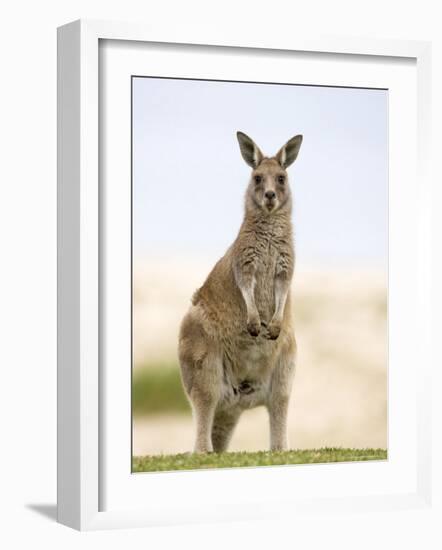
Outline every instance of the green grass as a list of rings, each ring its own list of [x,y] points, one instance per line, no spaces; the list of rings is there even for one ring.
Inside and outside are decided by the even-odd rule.
[[[164,412],[173,413],[190,413],[191,410],[183,389],[178,365],[174,364],[159,364],[157,365],[150,365],[146,368],[141,367],[134,370],[132,384],[132,403],[133,411],[134,415],[152,414]]]
[[[269,466],[295,464],[306,464],[340,462],[378,460],[387,460],[387,451],[383,449],[356,449],[334,448],[323,448],[319,449],[278,452],[263,451],[259,452],[235,452],[200,454],[194,454],[190,453],[173,455],[145,456],[139,456],[133,457],[133,472],[145,472],[223,468]]]

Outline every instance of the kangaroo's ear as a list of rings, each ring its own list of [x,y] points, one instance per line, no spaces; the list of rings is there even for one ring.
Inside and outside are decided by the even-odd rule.
[[[297,135],[289,140],[279,151],[276,156],[276,158],[280,164],[284,169],[291,165],[295,161],[297,157],[302,143],[303,137],[302,135]]]
[[[237,138],[239,143],[241,154],[245,161],[250,167],[255,168],[259,165],[263,158],[264,158],[262,153],[258,147],[251,138],[242,132],[238,131],[237,134]]]

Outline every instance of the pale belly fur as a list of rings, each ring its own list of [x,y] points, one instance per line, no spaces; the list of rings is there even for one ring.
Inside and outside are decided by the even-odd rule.
[[[277,342],[268,340],[263,333],[255,338],[247,334],[237,339],[224,349],[222,361],[223,365],[223,378],[222,395],[218,406],[220,410],[236,408],[243,410],[266,404],[270,390],[271,375],[280,347]]]

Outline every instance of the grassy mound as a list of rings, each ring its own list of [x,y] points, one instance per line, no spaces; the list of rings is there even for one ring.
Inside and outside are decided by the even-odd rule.
[[[224,453],[196,454],[191,453],[172,455],[146,456],[137,456],[133,458],[133,472],[147,472],[181,470],[245,467],[322,463],[357,461],[382,460],[387,460],[387,451],[383,449],[355,449],[333,448],[323,448],[308,450],[293,450],[282,452],[261,451],[257,452],[228,452]]]

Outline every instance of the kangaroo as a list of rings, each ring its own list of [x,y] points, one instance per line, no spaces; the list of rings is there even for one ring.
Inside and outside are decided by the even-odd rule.
[[[289,140],[273,158],[265,157],[253,140],[242,132],[236,132],[242,157],[252,170],[245,197],[245,214],[238,236],[222,258],[216,264],[201,287],[193,295],[190,308],[183,320],[180,328],[178,352],[183,385],[193,409],[196,426],[195,453],[220,452],[227,450],[234,429],[242,412],[253,407],[267,406],[270,423],[270,448],[275,451],[288,449],[287,424],[288,407],[295,367],[296,345],[291,315],[290,290],[295,261],[291,215],[292,211],[292,200],[286,169],[296,160],[303,137],[298,135]]]

